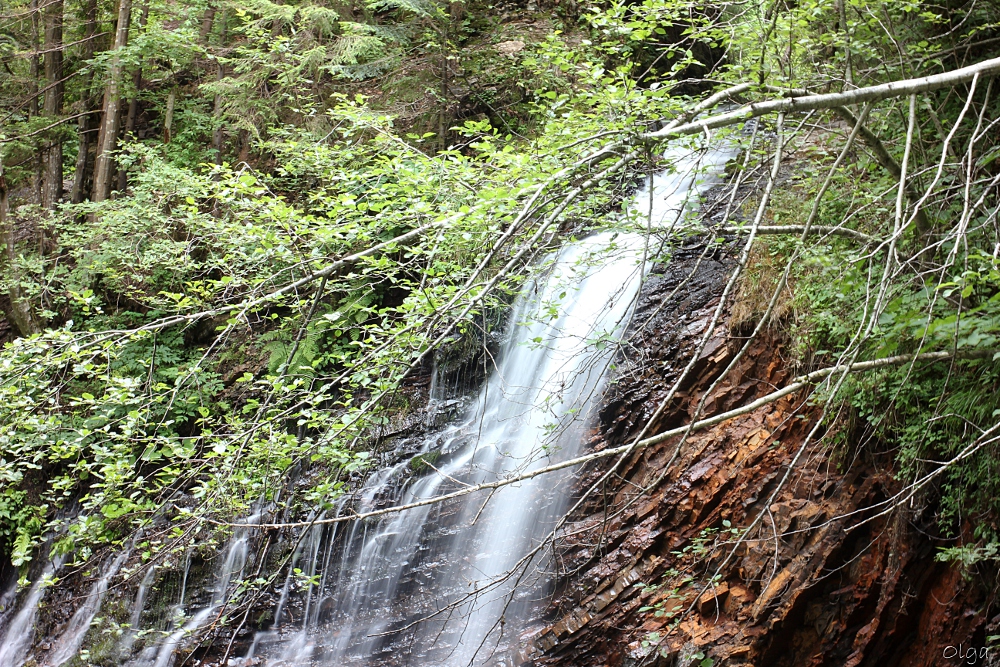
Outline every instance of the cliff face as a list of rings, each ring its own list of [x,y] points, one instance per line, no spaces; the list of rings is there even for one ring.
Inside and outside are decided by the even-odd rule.
[[[903,510],[879,516],[879,504],[898,490],[891,471],[850,441],[834,447],[826,437],[802,446],[818,412],[795,395],[688,437],[670,466],[677,438],[631,454],[597,497],[589,499],[567,528],[561,544],[562,584],[550,608],[554,622],[531,633],[521,660],[551,667],[734,665],[785,666],[919,666],[992,663],[997,658],[984,648],[998,620],[990,620],[982,585],[935,561],[934,519]],[[634,320],[631,350],[618,382],[610,390],[594,447],[618,445],[641,429],[693,353],[710,320],[732,261],[719,257],[699,258],[702,248],[682,250],[649,282]],[[793,374],[782,334],[772,331],[754,342],[749,354],[707,400],[706,415],[738,407],[781,386]],[[726,366],[744,341],[724,323],[712,335],[687,382],[650,434],[687,423],[703,393]],[[581,476],[579,492],[591,485],[613,464],[607,459]],[[738,544],[736,531],[761,516],[745,542]],[[784,485],[779,484],[801,448],[798,460]],[[974,662],[967,662],[969,648],[975,649]]]
[[[545,667],[788,667],[998,665],[996,651],[986,651],[988,635],[1000,634],[1000,616],[992,619],[985,586],[934,560],[938,541],[932,516],[899,511],[879,517],[880,504],[899,490],[890,470],[851,437],[835,446],[826,437],[802,446],[817,417],[803,396],[792,396],[689,437],[678,450],[676,438],[633,453],[571,519],[558,545],[560,582],[543,624],[528,632],[514,662]],[[599,449],[625,443],[643,427],[689,360],[708,326],[733,262],[725,253],[695,245],[677,250],[669,264],[656,268],[642,295],[617,380],[610,386],[590,448]],[[797,373],[780,330],[762,335],[732,374],[707,399],[705,415],[736,408],[774,390]],[[745,340],[724,320],[714,331],[670,408],[653,425],[652,434],[688,423],[698,402]],[[211,562],[198,556],[189,574],[181,562],[163,566],[141,617],[149,627],[167,631],[170,611],[186,588],[206,606],[211,595]],[[233,656],[246,655],[258,625],[264,627],[278,601],[277,589],[259,599],[248,623],[220,623],[183,664],[259,664],[260,660],[238,661]],[[60,588],[38,619],[33,664],[42,665],[94,584],[97,569]],[[119,664],[108,618],[125,624],[134,611],[138,575],[110,587],[88,647],[92,664]],[[268,551],[272,536],[258,536],[256,568],[273,571],[293,546],[286,540]],[[589,488],[611,468],[612,458],[582,471],[576,492]],[[427,417],[419,414],[393,428],[397,436],[419,432]],[[403,653],[388,651],[383,664],[414,664]],[[414,379],[415,403],[422,403],[428,376]],[[758,527],[739,545],[736,532],[761,516]],[[302,600],[293,596],[286,613],[300,616]],[[782,486],[788,466],[798,454],[794,469]]]

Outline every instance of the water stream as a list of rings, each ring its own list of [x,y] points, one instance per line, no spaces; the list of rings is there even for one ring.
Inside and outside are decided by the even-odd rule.
[[[64,631],[54,643],[51,652],[48,656],[47,664],[53,667],[60,667],[76,656],[95,617],[100,610],[111,578],[115,576],[132,551],[130,549],[124,551],[116,557],[100,575],[92,586],[87,596],[77,608]]]
[[[34,638],[34,627],[41,601],[53,575],[61,566],[63,558],[60,556],[45,566],[37,579],[31,585],[17,612],[12,618],[5,631],[0,642],[0,667],[20,667],[23,663]]]
[[[373,520],[311,527],[297,539],[268,628],[257,632],[231,664],[315,667],[406,665],[423,667],[503,664],[519,646],[519,635],[544,604],[552,582],[551,535],[567,507],[574,477],[568,469]],[[310,520],[426,499],[465,487],[509,478],[581,454],[641,285],[657,232],[683,225],[699,194],[715,184],[732,150],[691,151],[676,147],[666,155],[673,168],[636,193],[631,209],[654,235],[606,231],[571,241],[538,263],[510,312],[506,333],[481,389],[465,398],[457,417],[414,446],[418,454],[376,471],[357,493]],[[170,667],[194,634],[221,616],[235,583],[242,578],[255,543],[251,528],[236,528],[208,579],[210,596],[188,596],[190,555],[178,586],[160,579],[159,570],[150,569],[139,584],[116,655],[128,667]],[[8,621],[0,656],[0,667],[21,667],[31,646],[35,619],[46,589],[42,580],[59,565],[54,563],[33,583]],[[108,565],[42,664],[59,666],[77,654],[109,584],[128,556],[124,553]],[[429,409],[459,402],[443,389],[451,383],[436,376]],[[144,612],[150,597],[162,609],[171,595],[170,619]],[[144,618],[155,633],[141,633]],[[245,520],[254,524],[262,513]]]
[[[169,667],[173,662],[176,650],[185,644],[187,640],[210,622],[220,616],[220,611],[228,600],[231,593],[231,584],[242,579],[249,552],[250,529],[237,527],[228,542],[215,574],[209,603],[200,609],[188,610],[185,606],[185,597],[190,559],[187,559],[181,586],[180,600],[175,609],[175,626],[161,642],[149,645],[133,659],[125,664],[129,667]],[[243,523],[256,524],[261,514],[256,513],[244,519]],[[141,606],[139,612],[133,611],[133,618],[141,618]],[[139,595],[145,594],[140,585]]]
[[[317,591],[310,583],[302,615],[293,619],[287,609],[288,581],[279,602],[274,629],[258,634],[244,662],[287,667],[295,665],[465,665],[503,663],[504,655],[515,649],[525,620],[544,599],[551,576],[549,537],[566,507],[573,472],[561,471],[463,497],[457,501],[411,509],[383,521],[354,523],[340,539],[313,526],[293,558],[300,571],[323,576]],[[375,473],[362,491],[354,510],[362,512],[391,503],[407,504],[461,488],[515,476],[580,454],[621,335],[630,318],[649,252],[646,236],[608,231],[570,242],[541,262],[512,309],[504,342],[486,383],[458,420],[423,441],[419,456]],[[638,192],[632,209],[656,231],[688,223],[683,215],[714,182],[733,152],[726,150],[692,152],[676,147],[668,157],[675,167]]]

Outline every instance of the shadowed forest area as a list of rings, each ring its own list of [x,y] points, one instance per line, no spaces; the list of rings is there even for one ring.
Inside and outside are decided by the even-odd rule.
[[[445,665],[686,667],[1000,664],[1000,4],[978,0],[733,0],[496,0],[300,0],[6,0],[0,4],[0,639],[0,667]]]

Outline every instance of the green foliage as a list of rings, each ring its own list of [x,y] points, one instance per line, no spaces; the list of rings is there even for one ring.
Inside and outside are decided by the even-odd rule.
[[[967,570],[980,563],[1000,560],[1000,543],[994,542],[989,542],[981,546],[962,546],[941,548],[935,559],[941,562],[955,563]]]
[[[274,498],[295,470],[312,467],[313,487],[282,502],[327,506],[347,488],[340,477],[371,465],[371,449],[397,408],[392,398],[407,370],[445,330],[467,335],[499,313],[520,288],[528,259],[547,249],[551,237],[535,235],[532,221],[504,247],[493,245],[541,183],[575,159],[554,148],[605,128],[629,93],[589,95],[540,120],[545,130],[524,150],[481,120],[463,126],[469,148],[428,156],[394,134],[390,119],[344,96],[326,113],[323,136],[292,126],[273,127],[267,147],[276,163],[269,173],[229,165],[182,167],[172,146],[131,145],[126,153],[133,183],[130,196],[66,207],[43,222],[54,243],[43,256],[23,248],[25,294],[55,327],[8,345],[0,356],[0,478],[7,480],[1,507],[6,541],[16,546],[16,562],[27,562],[47,532],[63,531],[66,550],[118,540],[164,513],[181,528],[203,517],[239,515],[258,499]],[[617,205],[612,186],[577,199],[565,212],[580,227],[609,224],[607,213]],[[380,249],[331,274],[318,294],[318,281],[302,280],[332,261],[380,244]],[[428,232],[398,243],[391,239],[429,224]],[[55,518],[72,504],[78,513],[72,518]],[[169,540],[150,550],[178,548]],[[197,502],[175,503],[180,494]]]
[[[203,37],[206,2],[149,3],[144,29],[135,11],[128,47],[107,51],[114,7],[100,2],[96,56],[83,52],[84,22],[66,21],[67,98],[56,116],[67,121],[96,105],[116,61],[124,68],[122,99],[138,101],[140,124],[116,158],[127,174],[127,190],[102,203],[65,204],[50,213],[32,205],[38,158],[55,140],[73,148],[77,126],[31,111],[39,47],[26,0],[7,7],[0,37],[3,156],[15,201],[9,253],[0,272],[0,291],[21,294],[47,329],[10,342],[0,354],[0,537],[19,566],[34,558],[46,532],[61,534],[57,549],[85,554],[96,544],[117,542],[160,516],[175,522],[173,537],[148,550],[173,549],[205,518],[230,519],[262,498],[327,507],[355,483],[405,400],[395,396],[408,373],[437,345],[478,346],[540,257],[563,237],[609,226],[638,229],[642,222],[616,215],[631,186],[627,173],[599,179],[542,228],[565,194],[620,157],[612,152],[585,166],[577,159],[613,136],[626,142],[660,120],[678,118],[705,92],[748,82],[737,103],[781,95],[784,88],[833,91],[939,72],[995,38],[1000,19],[995,3],[968,3],[965,13],[914,0],[878,2],[815,0],[751,7],[659,0],[584,5],[581,25],[569,23],[504,55],[494,45],[515,33],[480,5],[419,0],[375,0],[355,6],[261,0],[219,6]],[[982,544],[942,553],[961,562],[991,560],[1000,512],[996,447],[980,440],[1000,415],[997,360],[983,354],[1000,346],[1000,267],[997,262],[994,179],[1000,147],[990,129],[999,109],[980,81],[972,111],[955,130],[947,169],[933,177],[942,145],[965,102],[951,91],[923,95],[910,170],[916,190],[927,188],[928,231],[895,217],[896,181],[883,167],[856,148],[833,175],[816,224],[847,226],[885,242],[864,248],[845,238],[774,241],[751,277],[765,294],[783,260],[796,252],[786,317],[803,364],[945,350],[979,354],[975,360],[900,367],[850,379],[833,399],[851,408],[849,424],[873,453],[887,453],[902,484],[952,462],[921,495],[955,535],[967,521]],[[795,169],[768,211],[768,224],[800,224],[842,144],[831,116],[786,119],[819,135],[795,145]],[[867,122],[898,163],[904,154],[905,100],[874,107]],[[360,93],[383,93],[389,102],[433,108],[441,125],[409,131]],[[692,563],[711,554],[734,529],[702,533],[673,556]],[[175,100],[170,143],[162,142],[168,99]],[[480,29],[493,30],[491,43],[464,48]],[[278,494],[306,469],[309,481],[289,495]],[[757,145],[750,167],[763,165],[771,147]],[[658,149],[642,145],[647,161],[630,168],[648,170]],[[414,470],[434,463],[429,455],[413,460]],[[762,119],[757,141],[775,127]]]
[[[884,247],[873,255],[849,242],[831,239],[801,247],[794,277],[796,318],[794,325],[800,357],[828,363],[842,359],[843,350],[856,350],[859,359],[949,350],[961,355],[980,355],[977,359],[903,365],[847,378],[837,398],[851,408],[839,425],[870,454],[892,453],[892,469],[901,485],[919,484],[913,492],[921,505],[933,507],[945,535],[959,536],[967,527],[973,540],[995,540],[1000,509],[996,445],[985,434],[1000,418],[999,378],[994,351],[1000,348],[1000,265],[995,254],[995,236],[984,216],[959,241],[945,241],[932,271],[924,271],[921,278],[879,280],[886,258]],[[880,171],[853,164],[837,173],[817,224],[839,225],[846,217],[858,229],[870,233],[893,228],[895,185]],[[794,218],[799,204],[826,174],[821,169],[801,179],[787,207],[774,211],[777,223],[784,214]],[[963,216],[961,205],[946,200],[931,210],[942,233]],[[981,552],[977,546],[947,549],[947,558],[964,564]],[[911,227],[898,243],[904,252],[922,252],[922,240]],[[906,131],[898,122],[887,127],[898,134]],[[975,148],[987,154],[994,148],[989,144]],[[787,245],[784,256],[799,246]]]

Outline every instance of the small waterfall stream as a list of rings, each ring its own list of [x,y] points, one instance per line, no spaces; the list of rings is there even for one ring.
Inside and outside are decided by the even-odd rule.
[[[54,574],[61,566],[63,558],[60,556],[45,566],[38,578],[30,587],[17,613],[13,615],[0,643],[0,667],[20,667],[23,663],[34,638],[34,627],[39,608],[46,589],[46,584]]]
[[[130,667],[168,667],[172,664],[175,652],[191,636],[219,615],[219,611],[229,599],[231,583],[241,579],[246,565],[249,552],[250,529],[237,527],[228,542],[215,575],[209,604],[193,612],[190,617],[186,616],[185,596],[189,563],[188,558],[182,581],[180,600],[176,608],[176,627],[160,642],[149,645],[134,659],[126,663]],[[255,513],[245,519],[242,523],[256,524],[261,514]],[[141,618],[141,605],[138,612],[133,608],[133,618]],[[141,585],[137,596],[144,596],[145,592]],[[134,626],[129,632],[135,632]]]
[[[527,622],[544,606],[552,578],[550,535],[567,507],[574,472],[565,470],[374,520],[312,526],[297,538],[270,622],[229,664],[280,667],[339,667],[343,665],[411,665],[417,667],[505,664]],[[513,477],[580,454],[635,302],[651,255],[646,235],[606,231],[570,242],[538,263],[511,310],[504,341],[483,385],[452,421],[418,443],[416,455],[376,471],[355,495],[342,497],[332,509],[308,518],[323,518],[431,498],[467,486]],[[194,634],[218,619],[253,556],[254,530],[238,526],[208,573],[206,595],[188,594],[191,555],[167,583],[159,567],[149,569],[138,584],[117,649],[118,663],[132,667],[170,667]],[[673,147],[666,156],[673,168],[636,193],[631,209],[654,231],[673,228],[718,178],[733,149],[694,150]],[[77,655],[109,585],[129,556],[126,551],[109,561],[63,633],[37,664],[55,667]],[[5,615],[0,667],[22,667],[32,646],[35,620],[47,589],[42,581],[61,566],[53,561],[22,597],[18,610]],[[431,403],[451,407],[458,403],[435,376]],[[255,524],[264,514],[260,508],[243,523]],[[145,613],[151,600],[157,613]]]
[[[381,634],[429,616],[410,633],[414,664],[468,664],[494,636],[500,641],[499,618],[514,623],[531,603],[519,595],[509,600],[515,579],[522,579],[526,592],[538,588],[529,584],[546,568],[543,556],[529,561],[512,578],[503,578],[553,527],[564,506],[566,475],[541,477],[453,503],[410,510],[378,524],[352,526],[332,591],[336,595],[328,621],[314,624],[312,642],[299,641],[283,648],[274,663],[341,665],[400,648]],[[547,261],[551,266],[528,288],[512,310],[509,339],[501,351],[499,364],[462,420],[425,441],[418,464],[429,471],[406,486],[395,502],[409,503],[472,485],[522,473],[577,453],[591,407],[615,347],[606,341],[615,337],[627,320],[638,285],[641,238],[617,238],[609,232],[569,245]],[[404,462],[373,478],[358,510],[364,511],[383,501],[412,462]],[[613,242],[627,261],[604,262],[603,251]]]
[[[301,571],[323,576],[317,590],[308,589],[302,616],[286,618],[287,582],[276,612],[274,629],[259,633],[243,663],[288,667],[384,664],[461,666],[502,663],[505,652],[515,649],[524,621],[543,599],[552,576],[546,541],[566,507],[572,471],[560,471],[445,503],[412,509],[378,522],[354,522],[339,542],[319,526],[309,529],[293,559]],[[423,441],[418,456],[373,474],[353,509],[361,513],[388,504],[407,504],[473,485],[515,476],[579,454],[617,348],[616,343],[629,320],[647,263],[646,237],[604,231],[566,244],[539,264],[511,311],[505,343],[485,384],[459,419]],[[672,228],[717,178],[733,151],[724,149],[693,152],[677,147],[667,156],[675,168],[654,178],[652,191],[642,188],[632,207],[654,229]]]
[[[60,667],[75,657],[83,642],[93,620],[100,609],[111,578],[115,576],[123,564],[131,553],[131,549],[127,549],[117,556],[101,574],[95,582],[84,601],[79,606],[71,618],[66,629],[55,643],[48,658],[48,664],[54,667]]]

